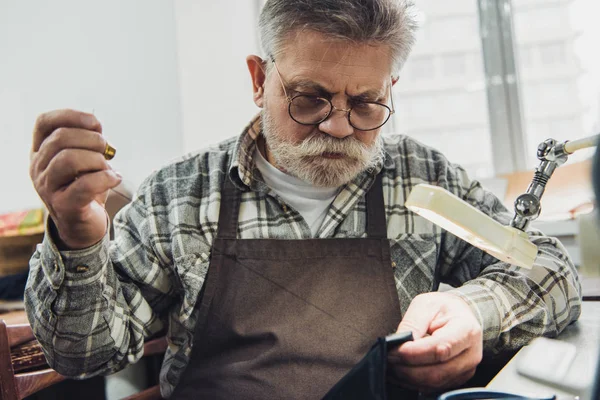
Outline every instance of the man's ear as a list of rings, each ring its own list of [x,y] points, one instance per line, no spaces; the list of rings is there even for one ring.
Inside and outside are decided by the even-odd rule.
[[[266,78],[266,63],[259,57],[255,55],[251,55],[246,58],[248,69],[252,78],[253,98],[255,103],[259,108],[263,108],[264,96],[264,86]]]

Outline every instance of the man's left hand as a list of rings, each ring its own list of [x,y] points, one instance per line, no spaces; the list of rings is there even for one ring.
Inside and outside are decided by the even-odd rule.
[[[450,293],[436,292],[419,295],[413,299],[397,330],[399,332],[411,331],[415,341],[405,343],[397,349],[390,350],[388,358],[392,371],[399,383],[409,388],[426,392],[437,391],[461,385],[474,376],[477,365],[481,362],[483,350],[482,327],[469,306],[463,299]]]

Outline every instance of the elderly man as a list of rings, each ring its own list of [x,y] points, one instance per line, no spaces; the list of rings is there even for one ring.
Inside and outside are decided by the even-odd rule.
[[[249,56],[247,62],[253,85],[253,100],[263,111],[240,136],[184,158],[155,172],[141,186],[132,202],[116,217],[116,239],[110,243],[104,204],[108,192],[122,180],[102,156],[110,151],[99,122],[91,115],[65,109],[41,115],[35,125],[31,177],[50,214],[47,235],[33,258],[25,300],[29,317],[52,367],[64,375],[78,377],[110,373],[140,359],[145,338],[166,331],[169,344],[161,374],[162,395],[175,398],[320,398],[364,355],[376,338],[398,331],[413,331],[415,340],[389,352],[393,382],[412,389],[437,390],[467,382],[485,353],[518,348],[538,335],[555,336],[580,314],[580,288],[573,265],[557,240],[530,232],[546,262],[528,270],[504,264],[408,211],[403,204],[413,185],[427,183],[442,186],[494,218],[507,223],[510,217],[499,201],[438,152],[406,136],[380,136],[380,130],[394,112],[392,87],[414,41],[415,25],[408,2],[395,0],[268,0],[259,22],[265,57]],[[441,281],[453,285],[453,291],[436,292]]]

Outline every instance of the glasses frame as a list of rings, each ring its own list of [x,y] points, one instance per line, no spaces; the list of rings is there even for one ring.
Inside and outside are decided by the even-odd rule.
[[[388,116],[379,126],[368,129],[362,129],[355,126],[350,119],[354,105],[348,109],[339,108],[334,105],[331,100],[323,97],[301,94],[291,97],[288,95],[285,84],[274,58],[270,57],[272,61],[283,89],[288,106],[288,113],[291,119],[300,125],[309,126],[317,126],[325,121],[332,115],[334,111],[338,111],[346,113],[347,119],[350,126],[357,130],[365,132],[379,129],[388,122],[392,115],[395,114],[395,109],[393,99],[392,87],[393,83],[391,81],[389,86],[391,109],[388,105],[378,102],[373,102],[363,101],[364,104],[376,104],[385,107],[389,112]],[[326,116],[317,122],[315,123],[304,123],[295,119],[291,112],[292,102],[299,97],[311,97],[323,100],[330,104],[330,109]]]

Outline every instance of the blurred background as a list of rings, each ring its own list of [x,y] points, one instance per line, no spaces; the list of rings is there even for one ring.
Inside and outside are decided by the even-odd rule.
[[[153,170],[180,155],[238,134],[258,109],[253,105],[245,55],[259,53],[256,21],[264,0],[230,0],[223,2],[200,0],[108,0],[101,2],[68,0],[38,1],[0,0],[0,177],[5,195],[0,197],[0,213],[40,205],[28,177],[28,156],[35,117],[46,110],[68,107],[95,113],[104,125],[105,135],[119,151],[113,164],[134,188]],[[483,180],[536,167],[536,148],[543,139],[572,140],[600,131],[600,53],[596,50],[600,27],[592,18],[600,12],[600,3],[594,0],[416,0],[421,26],[416,44],[394,93],[398,112],[388,130],[409,135],[444,152],[451,160],[464,166],[472,178]],[[571,158],[573,162],[589,158],[590,152],[581,152]]]
[[[252,102],[250,81],[245,64],[245,55],[259,53],[256,23],[263,0],[231,0],[220,2],[201,0],[108,0],[101,2],[68,0],[38,1],[0,0],[0,175],[3,190],[11,194],[0,197],[0,213],[40,204],[26,172],[34,117],[47,110],[68,107],[96,113],[103,124],[105,134],[118,150],[114,165],[134,187],[155,168],[180,155],[238,134],[258,110]],[[600,13],[600,3],[594,0],[427,0],[416,0],[421,26],[416,44],[394,93],[398,110],[390,130],[412,136],[444,152],[451,160],[464,166],[472,178],[485,179],[536,167],[536,148],[543,139],[572,140],[600,131],[600,55],[595,42],[600,36],[600,27],[592,18]],[[590,153],[582,152],[574,156],[572,162],[588,158]]]
[[[537,164],[536,149],[539,143],[550,137],[561,141],[578,139],[600,131],[600,53],[596,50],[600,27],[593,18],[600,13],[600,3],[593,0],[515,0],[511,1],[461,0],[450,2],[416,0],[420,9],[422,25],[415,50],[405,68],[397,92],[401,106],[397,125],[408,134],[444,151],[452,159],[460,162],[474,178],[488,178],[499,174],[534,168]],[[588,158],[591,152],[574,155],[573,161]]]

